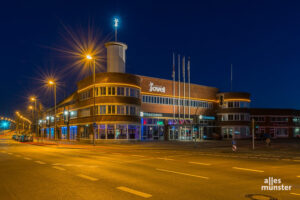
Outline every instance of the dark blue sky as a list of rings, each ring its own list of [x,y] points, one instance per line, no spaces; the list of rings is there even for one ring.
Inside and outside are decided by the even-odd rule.
[[[252,94],[252,107],[296,108],[300,110],[300,92],[298,83],[300,71],[300,1],[250,1],[242,0],[232,1],[228,0],[212,1],[148,1],[123,1],[119,0],[95,1],[50,1],[9,1],[1,4],[0,11],[0,44],[1,72],[0,85],[2,93],[0,103],[0,115],[11,114],[17,109],[23,109],[27,104],[27,97],[32,94],[37,94],[45,104],[50,104],[53,97],[42,91],[40,81],[42,72],[60,71],[71,61],[50,47],[64,47],[68,44],[62,36],[66,33],[62,24],[69,26],[74,30],[86,28],[89,21],[102,33],[102,39],[113,37],[112,18],[118,15],[121,19],[119,33],[119,40],[128,44],[127,59],[127,72],[144,75],[171,79],[171,68],[172,52],[183,54],[191,57],[191,81],[195,83],[216,87],[223,91],[228,91],[230,87],[230,63],[234,66],[234,80],[233,87],[235,91],[246,91]],[[62,81],[69,85],[67,93],[74,91],[77,73],[65,73],[60,75]],[[59,89],[59,98],[63,97],[63,92]]]

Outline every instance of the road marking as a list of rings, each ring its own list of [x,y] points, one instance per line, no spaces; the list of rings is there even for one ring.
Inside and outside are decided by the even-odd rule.
[[[9,155],[13,155],[13,153],[8,153]]]
[[[121,186],[116,188],[122,191],[130,193],[141,197],[148,198],[153,197],[151,196],[153,195],[142,192],[132,189],[131,189],[127,187]]]
[[[17,157],[22,157],[19,155],[14,155]]]
[[[295,162],[300,162],[300,160],[292,160]]]
[[[25,160],[32,160],[32,159],[28,157],[24,157]]]
[[[85,179],[92,181],[96,181],[99,179],[91,177],[86,175],[80,174],[76,175],[78,176]]]
[[[300,176],[296,176],[299,178],[300,178]]]
[[[186,173],[173,171],[162,169],[156,168],[156,170],[166,172],[178,174],[183,175],[194,177],[205,179],[210,179],[208,177],[200,176]]]
[[[56,164],[51,164],[54,165],[61,165],[61,163],[54,163]]]
[[[45,162],[39,161],[35,161],[36,163],[41,164],[47,164]]]
[[[240,170],[249,171],[262,173],[265,171],[260,170],[250,169],[246,168],[232,167],[234,169]]]
[[[281,159],[284,161],[291,161],[291,159]]]
[[[173,160],[175,159],[167,158],[163,158],[159,157],[156,159],[167,160]]]
[[[6,151],[1,151],[2,153],[6,153]]]
[[[133,155],[131,156],[140,157],[144,157],[146,156],[140,155]]]
[[[210,163],[206,163],[192,162],[188,162],[191,164],[203,165],[210,166],[211,164]]]
[[[300,194],[298,193],[291,193],[289,194],[300,196]]]
[[[53,166],[53,168],[63,171],[65,171],[65,169],[61,167],[55,166]]]

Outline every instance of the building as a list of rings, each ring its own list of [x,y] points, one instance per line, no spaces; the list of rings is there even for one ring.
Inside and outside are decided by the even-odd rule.
[[[175,81],[126,73],[126,53],[127,45],[119,42],[110,42],[105,44],[107,51],[107,72],[97,73],[94,81],[93,76],[87,77],[77,83],[77,91],[65,99],[57,105],[56,116],[54,118],[54,108],[49,109],[43,113],[39,121],[39,135],[50,139],[89,140],[117,139],[134,140],[174,140],[187,141],[205,139],[217,139],[246,138],[251,137],[251,116],[258,119],[265,115],[258,109],[250,109],[250,94],[243,92],[219,92],[218,88],[194,84],[186,82]],[[288,115],[289,119],[287,126],[291,126],[296,122],[298,126],[288,130],[287,136],[291,137],[299,134],[300,123],[300,117],[295,118],[293,112]],[[270,132],[269,124],[261,124],[259,131]],[[57,126],[56,133],[54,133],[54,119]],[[278,128],[274,132],[282,131],[286,131]],[[262,122],[257,120],[259,124]]]

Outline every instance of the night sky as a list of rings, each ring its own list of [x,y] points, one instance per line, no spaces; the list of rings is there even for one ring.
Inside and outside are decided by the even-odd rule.
[[[113,38],[114,33],[112,20],[116,15],[121,19],[118,35],[119,40],[128,44],[127,57],[127,72],[142,75],[171,79],[173,52],[191,57],[191,82],[216,87],[223,91],[230,91],[230,64],[233,63],[233,90],[250,92],[252,96],[252,107],[291,108],[300,109],[300,92],[299,87],[300,61],[300,1],[284,1],[242,0],[232,1],[228,0],[212,1],[151,1],[147,0],[131,1],[111,0],[103,1],[7,1],[1,3],[0,12],[0,45],[1,71],[0,86],[2,92],[0,102],[0,115],[11,115],[17,110],[23,109],[28,106],[28,97],[35,93],[45,105],[53,105],[53,96],[42,87],[43,75],[55,72],[61,82],[67,85],[66,92],[62,89],[58,90],[58,99],[75,91],[75,83],[81,78],[77,70],[65,70],[68,65],[74,61],[55,48],[68,48],[68,34],[65,27],[85,33],[90,24],[94,25],[94,30],[99,36],[100,41],[107,41]]]

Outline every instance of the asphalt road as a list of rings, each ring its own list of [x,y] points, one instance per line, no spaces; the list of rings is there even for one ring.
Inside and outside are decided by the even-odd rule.
[[[108,144],[96,146],[72,145],[37,145],[20,143],[12,140],[7,137],[0,137],[0,200],[21,199],[39,200],[46,199],[81,199],[121,200],[148,199],[176,200],[182,199],[225,200],[258,199],[272,199],[263,195],[268,195],[276,199],[287,200],[300,199],[300,152],[295,152],[291,155],[287,152],[278,153],[266,152],[248,152],[235,153],[213,148],[196,148],[178,145],[167,145],[158,143],[151,145]],[[262,191],[260,186],[265,185],[263,180],[269,177],[280,178],[283,184],[292,186],[291,191]]]

